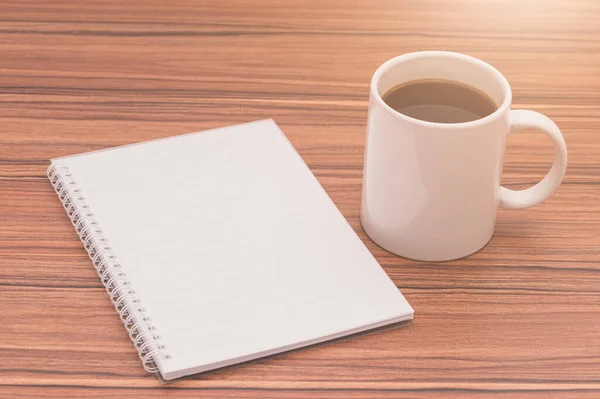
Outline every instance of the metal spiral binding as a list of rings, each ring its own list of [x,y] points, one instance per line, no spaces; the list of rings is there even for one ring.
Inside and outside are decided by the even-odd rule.
[[[58,164],[51,164],[47,170],[47,175],[82,242],[103,284],[137,351],[145,370],[149,372],[158,372],[157,358],[168,359],[171,357],[165,352],[165,346],[160,343],[161,337],[156,333],[156,329],[146,311],[142,306],[111,248],[83,195],[67,166]]]

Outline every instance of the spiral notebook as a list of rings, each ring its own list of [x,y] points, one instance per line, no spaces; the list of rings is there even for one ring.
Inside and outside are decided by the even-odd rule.
[[[48,176],[94,265],[138,353],[144,368],[168,380],[262,357],[413,318],[413,310],[347,222],[277,125],[270,119],[235,126],[54,159],[48,170]]]

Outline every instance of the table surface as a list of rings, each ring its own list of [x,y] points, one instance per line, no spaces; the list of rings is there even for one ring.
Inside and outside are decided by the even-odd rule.
[[[600,31],[600,3],[595,0],[480,1],[476,0],[367,1],[271,2],[112,1],[94,2],[15,0],[2,3],[0,29],[0,397],[178,398],[183,397],[331,398],[516,397],[597,398],[600,394]],[[161,387],[154,376],[146,374],[75,233],[44,174],[50,158],[270,117],[277,121],[350,223],[417,311],[413,324],[198,376]],[[499,210],[495,236],[483,250],[467,258],[447,263],[420,263],[393,256],[370,242],[359,225],[359,208],[369,79],[378,65],[397,54],[426,49],[454,50],[485,59],[503,72],[514,87],[514,108],[532,109],[550,115],[563,130],[569,150],[569,169],[559,191],[543,204],[527,210]],[[502,182],[512,188],[524,188],[537,182],[548,170],[554,153],[548,138],[532,131],[509,136]]]

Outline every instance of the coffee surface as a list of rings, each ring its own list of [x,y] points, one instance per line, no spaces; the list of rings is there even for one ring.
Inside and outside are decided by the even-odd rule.
[[[390,89],[382,98],[393,109],[407,116],[425,121],[439,123],[458,123],[467,122],[483,118],[493,113],[498,107],[494,101],[486,94],[475,88],[462,83],[446,80],[428,79],[407,82]]]

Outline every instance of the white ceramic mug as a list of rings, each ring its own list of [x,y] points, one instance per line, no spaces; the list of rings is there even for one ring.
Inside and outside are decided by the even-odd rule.
[[[363,228],[370,238],[381,247],[400,256],[423,261],[444,261],[464,257],[481,249],[492,238],[498,206],[514,209],[526,208],[544,201],[559,187],[565,174],[567,162],[567,149],[561,131],[549,118],[537,112],[525,110],[511,110],[511,89],[507,80],[497,69],[479,59],[456,53],[436,51],[426,51],[402,55],[387,61],[377,69],[371,81],[361,214]],[[383,101],[382,96],[390,89],[405,82],[433,78],[461,82],[487,93],[497,103],[497,110],[485,118],[463,123],[433,123],[412,118],[395,111]],[[549,172],[536,186],[520,191],[513,191],[500,185],[506,138],[509,134],[528,128],[535,128],[547,134],[555,145],[555,159]]]

